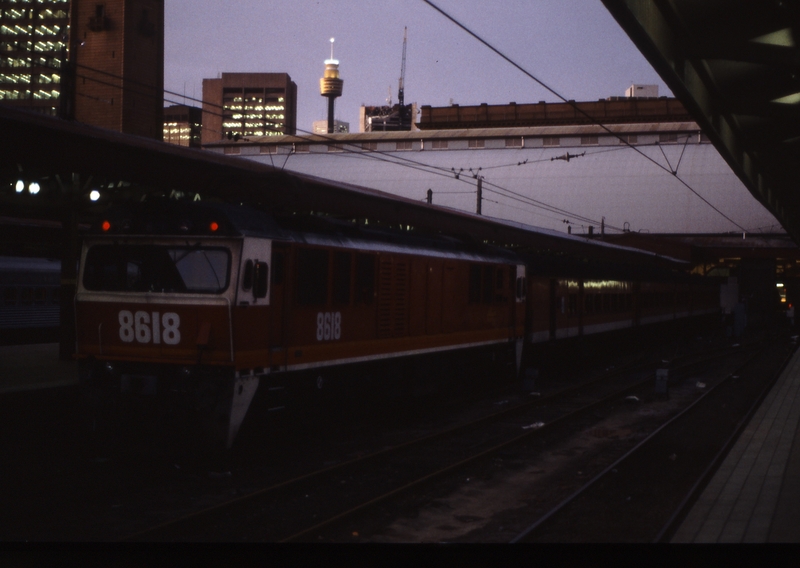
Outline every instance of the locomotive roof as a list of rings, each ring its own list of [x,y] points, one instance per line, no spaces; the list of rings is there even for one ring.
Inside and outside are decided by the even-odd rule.
[[[60,272],[60,260],[39,258],[23,257],[18,257],[0,256],[0,271],[5,272],[14,272],[18,271],[33,272]]]

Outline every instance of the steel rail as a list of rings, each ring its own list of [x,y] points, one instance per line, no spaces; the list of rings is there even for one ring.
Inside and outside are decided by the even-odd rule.
[[[281,539],[281,543],[294,541],[355,514],[396,495],[463,467],[526,439],[554,429],[587,412],[616,400],[622,395],[653,381],[654,375],[650,375],[646,378],[628,385],[602,398],[568,412],[536,429],[531,430],[511,438],[471,456],[433,472],[367,501],[285,538]],[[674,370],[683,370],[728,354],[727,353],[716,353],[704,360],[679,367]],[[579,390],[583,384],[557,392],[559,396],[565,391]],[[504,413],[500,412],[490,416],[494,417]],[[592,385],[600,381],[594,380]],[[516,407],[512,411],[521,408]]]
[[[610,370],[593,379],[563,388],[546,396],[505,408],[469,422],[451,427],[349,460],[326,467],[283,481],[236,498],[136,532],[123,537],[124,541],[139,540],[177,526],[183,523],[197,521],[203,517],[217,515],[238,505],[245,504],[274,492],[340,471],[353,466],[388,457],[401,451],[413,448],[446,436],[465,432],[487,423],[498,421],[514,413],[520,413],[538,406],[552,403],[585,389],[611,380],[626,372],[643,367],[643,358]],[[473,462],[513,444],[561,425],[574,417],[615,400],[624,394],[652,382],[655,375],[651,373],[645,378],[626,385],[612,393],[579,408],[568,412],[537,429],[531,430],[399,487],[297,533],[284,538],[281,542],[294,540],[306,534],[342,519],[379,502]],[[731,347],[723,348],[699,361],[694,361],[672,369],[677,372],[730,354]]]
[[[747,360],[738,366],[735,371],[709,389],[688,406],[665,422],[623,455],[566,498],[509,542],[513,544],[522,542],[534,532],[539,529],[546,523],[599,481],[607,476],[613,470],[617,470],[622,463],[629,459],[650,442],[661,432],[675,423],[723,385],[741,370],[752,362],[760,353],[760,351],[749,356]]]

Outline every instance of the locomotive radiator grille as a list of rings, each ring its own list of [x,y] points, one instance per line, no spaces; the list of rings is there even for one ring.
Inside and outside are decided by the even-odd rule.
[[[381,338],[400,337],[408,334],[408,289],[409,269],[408,262],[389,259],[381,259],[379,263],[378,306],[377,336]]]

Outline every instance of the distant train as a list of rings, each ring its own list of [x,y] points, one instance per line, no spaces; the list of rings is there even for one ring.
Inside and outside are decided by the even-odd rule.
[[[60,260],[2,256],[0,260],[0,343],[15,343],[21,341],[52,341],[56,339],[59,327],[60,307]]]
[[[616,278],[586,278],[576,269],[549,266],[500,248],[322,222],[284,228],[264,213],[228,205],[174,203],[156,208],[119,212],[103,220],[98,233],[84,238],[76,298],[77,344],[81,381],[107,409],[130,398],[172,412],[192,412],[216,446],[231,447],[257,389],[276,395],[287,390],[325,393],[329,380],[356,381],[365,377],[400,375],[400,381],[425,381],[427,366],[450,360],[493,360],[499,369],[518,370],[525,351],[533,344],[718,311],[718,291],[701,282],[656,281]]]

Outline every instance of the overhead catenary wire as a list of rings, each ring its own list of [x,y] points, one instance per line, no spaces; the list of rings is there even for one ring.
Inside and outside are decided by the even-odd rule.
[[[421,0],[442,15],[511,65],[562,101],[570,105],[575,110],[602,128],[608,133],[615,136],[658,167],[670,173],[685,187],[720,215],[741,230],[747,230],[715,206],[675,173],[629,143],[622,137],[613,132],[606,126],[581,109],[574,101],[569,100],[553,89],[480,36],[444,10],[429,0]]]
[[[344,151],[343,154],[356,154],[385,162],[408,167],[430,174],[451,177],[455,169],[448,170],[442,167],[424,163],[406,157],[375,150],[364,153],[363,149],[354,144],[344,143],[340,140],[311,132],[296,127],[299,132],[307,134],[314,134],[322,140],[348,147],[358,148],[358,152]],[[549,213],[556,213],[559,217],[564,216],[589,224],[600,224],[597,220],[557,207],[508,189],[497,184],[487,183],[496,189],[486,188],[489,192],[518,203],[526,204]],[[141,96],[158,96],[153,92],[153,86],[136,80],[125,79],[125,85],[112,83],[76,71],[77,77],[98,82],[104,85],[135,93]],[[204,113],[224,118],[224,114],[210,109],[214,108],[224,110],[225,106],[213,103],[164,89],[163,93],[202,103]],[[666,171],[670,171],[677,178],[676,172],[666,168],[633,146],[624,139],[614,133],[601,123],[600,126],[623,142],[620,147],[591,153],[591,155],[628,148],[632,148]],[[551,161],[551,157],[539,160],[529,160],[519,161],[513,164],[477,168],[477,171],[499,168],[525,165]],[[464,28],[469,33],[474,36],[497,53],[563,100],[565,99],[514,63],[472,32]],[[119,75],[76,63],[76,67],[121,81],[124,79]],[[162,96],[163,101],[174,104],[180,103]],[[621,228],[606,224],[606,228],[623,231]],[[144,87],[147,92],[134,89],[134,86]],[[695,192],[697,196],[707,203],[705,199]],[[461,180],[457,174],[456,179],[463,182],[468,180]],[[436,6],[428,2],[433,7],[440,11]],[[745,229],[734,222],[741,230]],[[723,214],[725,218],[732,222],[728,217]],[[274,159],[270,153],[271,162]],[[467,173],[461,168],[464,173],[466,178]],[[460,23],[456,22],[459,26],[463,28]],[[688,185],[679,179],[684,185]],[[283,167],[287,164],[285,160]],[[473,167],[470,172],[475,171]],[[476,193],[472,191],[465,193]]]

